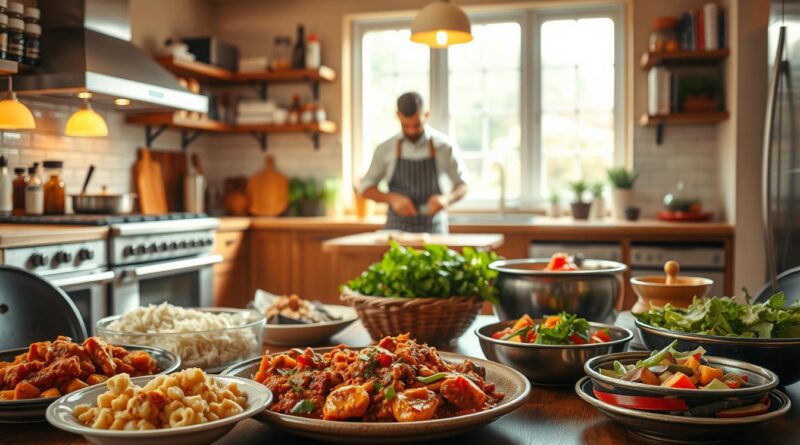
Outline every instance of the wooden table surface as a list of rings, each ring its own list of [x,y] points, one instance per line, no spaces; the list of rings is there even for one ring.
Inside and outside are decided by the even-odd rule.
[[[437,444],[482,445],[522,445],[531,444],[562,445],[575,444],[596,445],[661,444],[632,434],[620,424],[608,420],[576,396],[572,387],[558,389],[533,387],[527,403],[521,408],[503,417],[491,424],[462,435],[433,442]],[[787,416],[729,439],[731,444],[786,445],[800,443],[800,384],[795,384],[784,389],[795,404]],[[0,444],[88,444],[82,437],[60,431],[46,423],[16,425],[0,424]],[[275,444],[305,445],[317,442],[279,431],[252,419],[241,422],[229,433],[215,443],[221,445],[256,444],[260,445]],[[475,328],[494,321],[492,316],[479,316],[475,324],[459,341],[453,351],[472,356],[484,358],[477,340],[472,332]],[[332,344],[343,343],[357,348],[370,344],[369,335],[360,323],[356,323],[332,339]],[[274,353],[286,348],[273,348]]]

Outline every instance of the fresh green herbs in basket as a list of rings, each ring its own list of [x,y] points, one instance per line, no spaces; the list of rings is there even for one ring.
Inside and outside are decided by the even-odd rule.
[[[374,296],[411,298],[420,297],[478,296],[493,303],[497,303],[497,289],[492,285],[497,272],[489,269],[488,265],[499,258],[494,252],[485,252],[466,247],[459,253],[440,245],[427,245],[422,249],[401,246],[393,241],[390,248],[379,262],[373,264],[358,277],[348,282],[347,287],[363,295]]]

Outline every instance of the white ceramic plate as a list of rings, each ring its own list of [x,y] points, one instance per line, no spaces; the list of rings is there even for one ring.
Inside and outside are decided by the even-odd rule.
[[[229,384],[235,382],[243,393],[247,394],[248,406],[243,412],[227,418],[198,425],[184,427],[142,431],[118,431],[94,429],[83,425],[72,415],[74,407],[80,404],[96,405],[98,395],[108,390],[104,383],[86,388],[64,396],[53,403],[48,408],[46,414],[47,421],[59,429],[82,436],[93,444],[104,445],[187,445],[211,443],[226,434],[240,421],[258,414],[265,410],[272,400],[272,392],[264,386],[248,379],[214,375],[210,377],[222,384]],[[144,376],[131,379],[136,385],[143,386],[155,376]]]
[[[267,323],[264,328],[264,342],[269,344],[283,346],[312,346],[326,343],[329,338],[341,331],[358,319],[355,309],[348,306],[322,304],[323,308],[332,315],[340,319],[327,322],[304,324],[275,324]],[[272,295],[263,291],[258,291],[252,304],[254,308],[263,314],[266,310],[268,303],[264,295]]]
[[[484,367],[486,371],[486,382],[496,383],[496,390],[506,395],[494,408],[485,411],[449,418],[404,423],[392,422],[353,422],[312,419],[265,410],[254,418],[275,427],[304,437],[327,442],[354,443],[405,443],[449,437],[488,424],[521,407],[525,402],[530,392],[531,385],[526,377],[512,368],[493,362],[452,353],[440,352],[441,358],[452,363],[460,363],[468,359]],[[223,375],[228,375],[252,378],[259,366],[260,359],[251,359],[224,371]],[[316,351],[322,352],[331,348],[320,348]]]

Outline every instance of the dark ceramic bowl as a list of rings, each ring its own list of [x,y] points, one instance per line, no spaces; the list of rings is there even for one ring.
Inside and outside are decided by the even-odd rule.
[[[650,350],[662,349],[673,341],[678,339],[677,350],[691,350],[701,345],[711,356],[725,357],[743,361],[769,369],[779,377],[781,386],[787,386],[800,380],[800,338],[767,339],[728,337],[683,333],[649,325],[636,320],[636,324],[645,347]]]
[[[767,412],[756,415],[732,418],[692,417],[628,409],[606,403],[596,397],[593,393],[593,384],[589,378],[585,377],[574,386],[578,396],[608,418],[618,422],[637,435],[661,442],[685,444],[714,443],[741,443],[736,440],[735,434],[749,430],[785,415],[791,409],[791,402],[787,396],[778,390],[774,390],[769,393]]]
[[[547,345],[520,343],[491,338],[492,334],[514,324],[516,320],[510,320],[483,326],[475,331],[485,356],[490,360],[506,365],[519,371],[535,385],[550,386],[572,385],[584,375],[584,363],[591,358],[624,351],[633,337],[632,332],[622,327],[589,322],[594,330],[607,329],[612,341],[604,343],[592,343],[580,345]],[[540,323],[544,320],[538,319],[535,323]]]
[[[764,399],[769,392],[778,386],[778,377],[772,372],[762,367],[735,360],[716,357],[705,357],[709,365],[742,375],[746,375],[751,386],[736,389],[718,390],[711,390],[676,388],[632,382],[604,375],[599,372],[600,369],[613,369],[613,362],[618,361],[624,365],[632,364],[650,356],[650,352],[627,352],[596,357],[586,362],[583,369],[593,382],[595,396],[604,402],[625,408],[676,413],[694,417],[702,417],[713,416],[717,411],[755,404]]]

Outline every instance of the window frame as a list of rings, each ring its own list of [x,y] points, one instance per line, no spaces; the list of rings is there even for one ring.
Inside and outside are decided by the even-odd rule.
[[[606,4],[583,4],[512,7],[495,6],[489,7],[463,7],[473,25],[500,22],[515,22],[521,26],[520,65],[520,135],[521,191],[519,199],[506,202],[507,206],[521,210],[544,208],[548,197],[542,196],[539,181],[526,172],[540,172],[542,163],[541,150],[541,68],[540,49],[541,25],[546,21],[562,18],[573,19],[608,17],[614,22],[614,129],[615,133],[614,154],[615,165],[626,165],[629,159],[625,120],[628,105],[625,99],[627,81],[625,4],[612,1]],[[344,150],[350,150],[349,156],[342,157],[350,164],[345,169],[351,173],[351,183],[362,171],[366,153],[363,140],[362,73],[362,40],[366,32],[410,27],[415,11],[377,15],[373,14],[347,16],[345,20],[350,36],[344,40],[345,61],[350,56],[347,68],[350,74],[350,109],[342,110],[349,118],[350,123],[345,140],[352,142]],[[430,60],[429,106],[431,113],[429,123],[432,127],[446,131],[449,126],[449,72],[447,51],[429,50]],[[457,206],[459,210],[476,210],[494,208],[499,204],[496,199],[472,199],[468,198]]]

